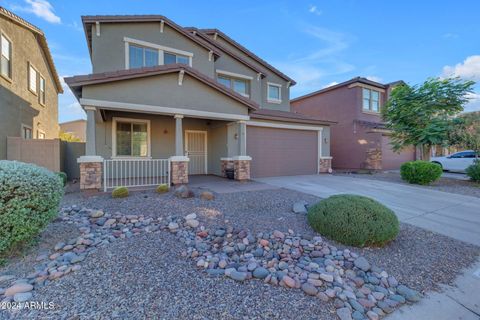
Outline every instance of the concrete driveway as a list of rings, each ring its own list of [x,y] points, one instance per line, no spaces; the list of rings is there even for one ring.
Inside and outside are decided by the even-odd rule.
[[[367,196],[377,200],[394,210],[401,221],[480,246],[480,198],[466,196],[395,183],[373,180],[361,179],[342,176],[326,175],[310,175],[308,176],[297,176],[262,178],[255,180],[271,185],[295,190],[324,198],[337,194],[355,194]]]

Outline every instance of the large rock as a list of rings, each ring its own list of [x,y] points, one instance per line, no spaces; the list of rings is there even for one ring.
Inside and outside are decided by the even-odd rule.
[[[299,202],[294,203],[292,210],[294,213],[298,214],[303,213],[301,214],[306,214],[307,212],[306,203],[301,201]]]
[[[269,271],[265,268],[261,267],[257,267],[253,272],[253,277],[257,278],[258,279],[262,279],[266,278],[269,274]]]
[[[203,200],[213,200],[214,198],[214,196],[212,192],[207,191],[204,191],[200,194],[200,198]]]
[[[341,308],[337,309],[336,313],[340,320],[352,320],[351,312],[348,308],[344,307],[345,308]]]
[[[317,295],[318,291],[318,289],[316,287],[309,283],[304,283],[303,285],[302,283],[301,289],[308,295],[314,296]]]
[[[370,265],[368,261],[363,257],[360,257],[355,260],[354,261],[354,265],[358,268],[366,272],[367,271],[369,270],[371,266]]]
[[[90,212],[90,217],[93,218],[99,218],[103,216],[104,214],[105,213],[101,210],[95,210]]]
[[[231,279],[242,282],[242,281],[246,280],[247,276],[247,273],[245,272],[241,272],[234,270],[232,270],[229,275]]]
[[[183,185],[177,188],[176,189],[174,195],[180,198],[189,198],[194,197],[194,193],[185,185]]]
[[[18,283],[6,289],[5,294],[5,296],[13,296],[18,293],[20,293],[29,292],[33,290],[33,286],[31,284],[25,283]]]
[[[407,301],[412,302],[416,302],[420,300],[420,295],[418,292],[403,285],[399,285],[397,288],[397,292],[401,295],[406,298]]]

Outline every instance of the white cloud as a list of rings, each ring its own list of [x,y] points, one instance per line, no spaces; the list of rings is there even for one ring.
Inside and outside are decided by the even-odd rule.
[[[338,84],[338,82],[334,81],[327,84],[328,85],[323,86],[323,88],[327,88]]]
[[[46,0],[25,0],[27,6],[15,6],[11,9],[15,10],[32,13],[38,17],[43,19],[50,23],[61,24],[61,18],[54,13],[53,6]]]
[[[381,77],[370,75],[372,76],[367,76],[366,79],[376,82],[381,83],[383,82],[383,79]]]
[[[442,76],[445,77],[460,77],[465,79],[476,80],[480,80],[480,55],[473,55],[468,57],[461,63],[459,63],[454,66],[448,66],[443,67],[443,71]]]
[[[480,94],[478,93],[470,93],[466,95],[470,100],[470,101],[465,107],[465,112],[478,111],[480,111]]]
[[[313,5],[311,5],[309,9],[309,12],[316,15],[322,15],[323,12],[320,10],[318,10],[317,6]]]

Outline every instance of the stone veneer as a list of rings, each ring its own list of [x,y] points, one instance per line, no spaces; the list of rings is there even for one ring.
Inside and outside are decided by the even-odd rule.
[[[226,169],[234,169],[234,160],[230,158],[222,158],[221,161],[221,173],[222,177],[226,177]]]
[[[332,157],[321,157],[319,161],[319,173],[330,173],[332,169],[330,168],[332,168],[331,163],[332,165]]]
[[[183,184],[187,184],[189,180],[188,177],[188,165],[189,161],[173,161],[172,159],[171,164],[171,178],[172,184],[176,185]]]
[[[251,160],[234,160],[234,174],[235,180],[241,180],[239,181],[249,180],[250,178],[250,164]]]
[[[101,189],[102,185],[102,168],[103,162],[79,162],[80,170],[80,190],[97,189]]]
[[[382,168],[382,153],[381,149],[377,148],[371,148],[366,151],[366,155],[365,166],[366,169],[375,170],[381,170]]]

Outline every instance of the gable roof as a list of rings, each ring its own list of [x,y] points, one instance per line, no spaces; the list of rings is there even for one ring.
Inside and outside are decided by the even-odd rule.
[[[225,46],[220,43],[215,41],[210,37],[199,29],[194,27],[185,27],[184,29],[188,31],[206,41],[213,46],[217,48],[223,52],[229,55],[235,59],[248,67],[254,71],[258,73],[261,73],[264,77],[266,73],[264,70],[263,70],[255,66]]]
[[[338,122],[324,120],[313,116],[301,114],[300,113],[285,111],[265,109],[260,109],[250,113],[250,117],[254,119],[268,120],[272,120],[288,122],[303,123],[309,124],[326,125],[332,125]]]
[[[220,56],[220,52],[208,43],[205,41],[196,37],[179,25],[162,15],[92,15],[88,16],[81,16],[90,56],[92,53],[92,35],[91,26],[97,22],[102,23],[127,23],[150,22],[163,22],[192,41],[203,47],[207,50],[213,52],[217,57]]]
[[[348,85],[356,83],[361,83],[376,87],[382,89],[386,89],[393,86],[406,83],[404,81],[400,80],[393,82],[385,84],[373,81],[363,77],[356,77],[338,84],[327,87],[307,94],[290,100],[290,102],[294,102],[300,100],[320,94],[326,92]]]
[[[52,73],[57,90],[58,93],[63,93],[63,87],[54,64],[53,58],[49,49],[47,41],[45,35],[42,30],[10,11],[0,6],[0,15],[25,28],[29,30],[35,35],[40,47],[44,53],[49,67]]]
[[[65,81],[69,86],[78,99],[81,94],[81,87],[85,85],[90,85],[104,83],[147,77],[183,71],[190,76],[198,80],[237,101],[254,110],[259,108],[258,104],[228,88],[188,66],[181,64],[171,64],[169,65],[164,65],[151,67],[130,69],[111,72],[93,74],[81,75],[65,78]]]
[[[264,60],[259,57],[249,50],[231,38],[221,31],[217,29],[200,29],[204,34],[212,35],[216,34],[222,37],[223,39],[261,65],[274,73],[285,80],[290,82],[290,87],[297,83],[292,79],[274,67]]]

